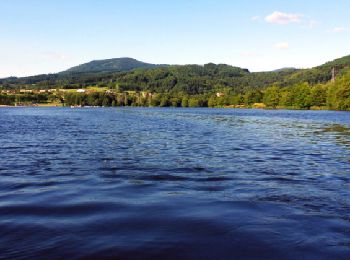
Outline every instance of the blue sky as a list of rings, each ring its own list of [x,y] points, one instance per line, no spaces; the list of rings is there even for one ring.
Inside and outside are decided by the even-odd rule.
[[[0,0],[0,77],[32,75],[57,72],[91,60],[120,57],[131,57],[151,63],[186,64],[225,63],[246,68],[252,71],[272,70],[283,67],[295,67],[302,68],[315,66],[330,60],[350,54],[350,21],[349,17],[350,1],[346,0],[284,0],[244,0],[239,1],[223,0],[130,0],[126,1],[112,0]]]

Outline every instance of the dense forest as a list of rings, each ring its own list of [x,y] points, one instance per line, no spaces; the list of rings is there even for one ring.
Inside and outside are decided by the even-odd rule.
[[[30,93],[0,94],[0,104],[7,105],[21,104],[19,105],[56,102],[66,106],[144,106],[175,107],[238,107],[277,108],[300,109],[323,109],[350,110],[350,71],[341,76],[334,82],[329,82],[325,84],[319,84],[311,85],[307,83],[300,83],[285,87],[274,85],[260,89],[251,89],[238,93],[227,89],[222,92],[218,92],[201,94],[185,94],[182,92],[162,93],[158,93],[131,91],[118,91],[114,90],[100,91],[94,91],[83,93],[76,92],[75,90],[63,92],[59,91],[51,93]]]
[[[129,58],[113,58],[115,59],[96,60],[76,66],[69,69],[60,73],[63,74],[75,73],[104,72],[113,72],[128,71],[139,68],[143,68],[147,69],[154,68],[162,66],[168,66],[164,65],[153,64],[142,62],[135,59]]]
[[[58,89],[52,93],[1,93],[0,98],[0,104],[4,105],[55,102],[70,106],[76,105],[87,106],[138,106],[211,107],[252,107],[256,106],[272,108],[313,109],[337,109],[346,110],[350,109],[350,55],[310,69],[284,69],[268,72],[249,72],[248,70],[223,64],[187,65],[156,65],[141,63],[135,60],[107,60],[101,63],[100,72],[96,72],[100,63],[94,62],[79,66],[74,69],[81,68],[83,72],[73,72],[69,70],[61,73],[20,78],[8,78],[0,80],[0,88],[4,90],[35,89],[39,90]],[[78,94],[74,89],[87,89],[92,87],[96,90]],[[117,68],[117,72],[104,71],[108,68]],[[333,69],[336,77],[335,82],[331,82]],[[95,71],[87,72],[92,64]],[[147,67],[132,69],[133,66],[145,66]]]

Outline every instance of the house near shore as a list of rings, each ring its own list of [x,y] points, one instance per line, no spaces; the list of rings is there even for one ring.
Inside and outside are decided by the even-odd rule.
[[[22,89],[21,88],[19,92],[22,93],[33,93],[33,90]]]
[[[144,98],[151,97],[153,96],[153,93],[149,92],[141,92],[141,96]]]
[[[1,90],[0,93],[11,94],[16,94],[16,90]]]

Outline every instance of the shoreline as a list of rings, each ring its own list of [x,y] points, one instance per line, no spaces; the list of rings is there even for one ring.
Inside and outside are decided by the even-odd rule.
[[[346,112],[350,112],[350,110],[335,110],[317,107],[317,108],[303,109],[299,109],[284,107],[272,108],[252,107],[248,107],[241,105],[237,105],[239,106],[235,106],[213,107],[174,107],[142,106],[115,106],[114,108],[124,107],[133,108],[199,108],[220,109],[245,109],[266,110],[276,110],[307,111],[333,111]],[[36,104],[34,105],[25,105],[21,106],[7,105],[0,105],[0,109],[3,108],[31,108],[35,107],[42,108],[48,107],[47,108],[59,107],[66,108],[111,108],[113,107],[101,106],[66,106],[55,104]]]
[[[0,105],[0,108],[15,107],[19,107],[17,108],[24,107],[64,107],[64,106],[57,104],[35,104],[31,105]]]

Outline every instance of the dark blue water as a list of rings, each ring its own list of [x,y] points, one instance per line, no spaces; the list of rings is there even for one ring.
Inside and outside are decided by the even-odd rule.
[[[248,258],[302,258],[329,259],[350,257],[350,113],[322,111],[274,111],[252,110],[100,108],[90,109],[48,108],[0,108],[0,258],[94,258],[109,257],[132,258],[204,258],[211,259]]]

